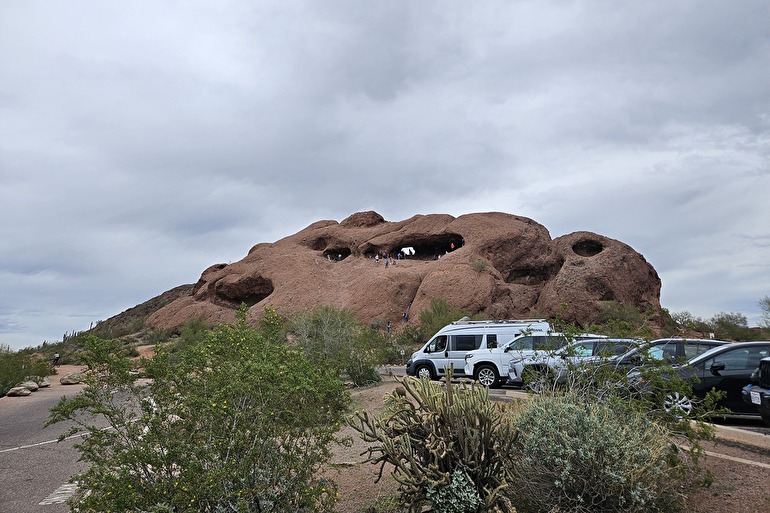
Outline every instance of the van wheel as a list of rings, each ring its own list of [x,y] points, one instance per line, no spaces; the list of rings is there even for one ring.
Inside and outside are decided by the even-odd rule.
[[[431,369],[426,365],[421,365],[416,368],[415,374],[417,378],[426,378],[430,380],[434,379]]]
[[[484,365],[477,368],[474,375],[475,380],[479,382],[482,386],[490,388],[495,388],[498,386],[500,378],[496,370],[493,366]]]

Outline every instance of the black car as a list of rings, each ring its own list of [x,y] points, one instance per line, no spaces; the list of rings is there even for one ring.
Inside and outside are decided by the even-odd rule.
[[[770,425],[770,358],[764,358],[759,362],[759,366],[752,377],[752,382],[744,387],[742,391],[742,397],[745,402],[754,406],[758,409],[759,413],[766,424]]]
[[[716,406],[729,409],[732,414],[757,416],[759,413],[756,406],[743,400],[742,390],[750,382],[752,374],[759,365],[760,360],[770,355],[770,341],[722,344],[692,359],[686,364],[673,368],[680,377],[691,382],[694,397],[679,393],[670,394],[665,399],[665,408],[669,410],[677,410],[687,415],[693,408],[693,398],[703,399],[709,391],[714,390],[724,392],[724,397],[719,400]],[[632,371],[629,376],[641,384],[639,371]]]

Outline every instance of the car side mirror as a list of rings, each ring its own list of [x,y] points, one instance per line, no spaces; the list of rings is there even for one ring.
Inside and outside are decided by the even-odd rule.
[[[714,362],[710,368],[711,373],[716,376],[718,376],[720,371],[724,371],[726,367],[726,365],[722,362]]]

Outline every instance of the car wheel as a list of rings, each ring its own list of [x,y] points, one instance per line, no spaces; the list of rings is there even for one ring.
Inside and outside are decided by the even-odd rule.
[[[432,380],[433,376],[430,368],[426,365],[422,365],[418,366],[415,372],[416,377],[421,378],[426,378]]]
[[[495,388],[499,381],[499,376],[495,368],[491,366],[485,365],[478,368],[475,372],[474,378],[479,382],[482,386],[490,388]]]
[[[686,395],[678,392],[674,392],[665,396],[664,405],[665,412],[673,413],[679,417],[685,417],[689,416],[693,408],[692,400]]]
[[[766,425],[770,426],[770,414],[760,413],[762,419]]]

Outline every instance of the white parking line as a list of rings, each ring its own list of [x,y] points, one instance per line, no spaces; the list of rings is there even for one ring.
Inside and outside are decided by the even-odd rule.
[[[73,496],[77,488],[77,484],[64,484],[58,488],[52,493],[42,501],[38,505],[45,505],[58,504],[65,503],[69,498]]]
[[[59,442],[59,439],[55,439],[32,444],[19,446],[0,450],[0,453],[10,452],[19,450],[24,449],[32,448],[40,446]],[[70,439],[83,437],[86,433],[78,433],[65,438],[64,440],[70,440]]]

